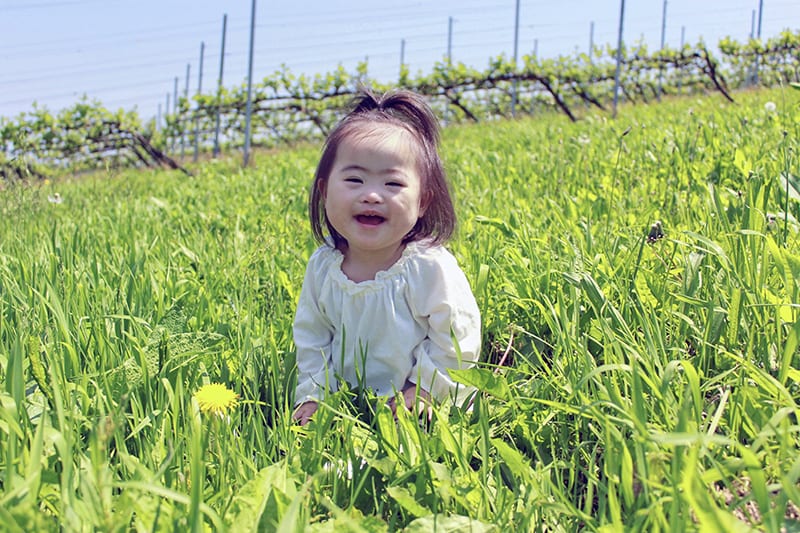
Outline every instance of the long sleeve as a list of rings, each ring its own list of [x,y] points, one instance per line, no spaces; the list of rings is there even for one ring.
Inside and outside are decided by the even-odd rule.
[[[418,262],[418,271],[409,277],[416,280],[410,288],[409,300],[416,320],[427,325],[427,335],[414,351],[415,362],[409,380],[429,391],[433,397],[442,400],[456,389],[456,384],[450,377],[447,370],[465,368],[474,364],[479,358],[481,336],[480,313],[466,277],[451,254],[442,248],[438,248],[438,253],[431,254],[430,260]]]
[[[332,325],[320,308],[319,287],[320,282],[319,263],[313,255],[307,267],[296,311],[293,327],[294,342],[296,347],[297,383],[295,394],[295,405],[310,400],[319,400],[324,394],[328,384],[335,390],[335,378],[331,369],[331,347],[334,331]]]
[[[438,399],[443,399],[457,388],[446,370],[471,366],[478,359],[480,344],[480,315],[467,280],[453,256],[443,247],[412,242],[407,244],[402,256],[393,266],[376,274],[375,279],[356,283],[348,279],[341,269],[343,254],[326,244],[318,248],[309,260],[294,320],[294,335],[298,376],[295,397],[296,404],[322,398],[326,392],[338,390],[341,381],[353,387],[372,389],[378,396],[389,396],[403,387],[406,380],[419,384]],[[454,337],[460,350],[460,358],[454,344]]]

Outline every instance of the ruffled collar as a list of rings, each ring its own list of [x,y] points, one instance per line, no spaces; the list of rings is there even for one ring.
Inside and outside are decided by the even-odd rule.
[[[332,257],[330,265],[330,273],[333,279],[345,288],[360,289],[377,289],[383,287],[387,279],[393,278],[402,273],[407,263],[411,257],[418,253],[422,244],[417,241],[411,241],[405,245],[405,247],[401,254],[400,258],[387,269],[377,272],[374,279],[356,283],[346,276],[342,270],[342,265],[344,257],[343,253],[336,248],[330,246],[329,250]]]

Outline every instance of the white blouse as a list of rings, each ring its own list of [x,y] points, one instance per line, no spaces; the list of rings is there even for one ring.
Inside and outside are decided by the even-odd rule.
[[[354,387],[371,388],[378,396],[389,396],[402,389],[406,380],[418,384],[439,401],[465,386],[454,383],[446,369],[470,367],[478,360],[481,339],[479,310],[466,278],[453,255],[442,246],[430,246],[424,242],[407,243],[400,259],[386,271],[378,272],[373,280],[355,283],[342,272],[343,253],[328,245],[323,245],[314,252],[309,260],[294,321],[294,337],[298,375],[295,403],[323,398],[326,389],[337,391],[337,380],[342,379]],[[459,355],[452,339],[457,341]]]

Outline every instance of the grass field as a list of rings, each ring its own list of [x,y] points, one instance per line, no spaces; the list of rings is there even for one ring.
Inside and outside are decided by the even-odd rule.
[[[800,529],[800,371],[800,240],[800,91],[779,90],[739,94],[735,105],[713,96],[622,109],[616,120],[594,114],[574,124],[557,117],[459,127],[445,131],[443,152],[460,216],[458,236],[449,244],[471,281],[484,321],[483,364],[456,377],[481,389],[472,406],[440,406],[426,424],[402,412],[398,420],[360,391],[341,391],[327,400],[309,426],[297,427],[290,419],[294,380],[291,323],[306,261],[313,248],[305,205],[319,146],[257,156],[252,167],[241,171],[237,161],[204,163],[191,178],[175,172],[112,173],[0,190],[0,522],[4,530],[128,531],[222,530],[313,531],[741,531]],[[220,384],[239,397],[195,395],[208,384]]]

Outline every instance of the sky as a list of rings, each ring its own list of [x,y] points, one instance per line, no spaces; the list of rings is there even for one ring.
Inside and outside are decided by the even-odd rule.
[[[38,105],[54,113],[77,102],[84,95],[110,109],[136,110],[145,121],[166,111],[168,97],[173,103],[176,77],[179,94],[214,93],[220,70],[223,16],[227,15],[223,78],[225,86],[239,86],[246,82],[253,0],[0,0],[0,118],[12,119]],[[253,80],[260,80],[286,65],[294,74],[326,73],[341,65],[352,71],[359,61],[368,60],[370,77],[387,83],[397,78],[402,58],[412,73],[430,73],[432,66],[446,56],[449,44],[453,60],[479,69],[500,53],[513,56],[516,6],[519,1],[518,57],[535,52],[542,58],[588,51],[591,41],[597,46],[616,43],[622,0],[383,0],[304,0],[273,2],[257,0],[255,6]],[[726,35],[744,43],[758,25],[759,1],[763,4],[760,33],[765,40],[785,29],[800,30],[800,1],[794,0],[666,0],[665,43],[676,49],[683,38],[690,45],[702,40],[713,47]],[[627,44],[643,39],[651,49],[660,47],[665,0],[629,0],[625,2],[623,37]],[[202,80],[200,74],[201,42],[204,49]]]

